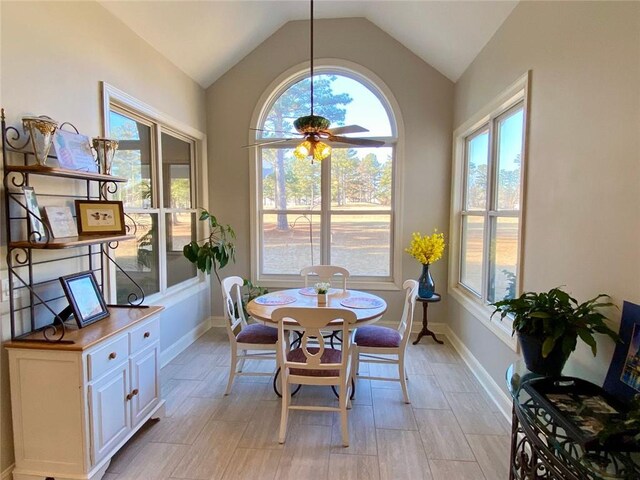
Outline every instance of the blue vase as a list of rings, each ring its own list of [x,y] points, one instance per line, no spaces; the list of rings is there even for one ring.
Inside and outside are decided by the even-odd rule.
[[[423,269],[418,281],[419,284],[418,295],[421,298],[430,298],[434,295],[435,289],[435,284],[433,279],[429,270],[429,264],[423,264]]]

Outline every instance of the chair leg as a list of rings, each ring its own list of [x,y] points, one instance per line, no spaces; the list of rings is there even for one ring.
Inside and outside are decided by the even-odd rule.
[[[407,377],[404,362],[404,355],[400,353],[399,357],[398,368],[399,377],[402,388],[405,403],[409,404],[411,403],[409,397],[407,387],[407,382],[406,384]]]
[[[231,349],[231,355],[230,370],[228,382],[227,387],[225,392],[225,396],[230,394],[235,375],[236,371],[237,357],[237,348],[235,344],[232,344]]]
[[[350,399],[354,399],[356,394],[356,390],[355,385],[356,380],[355,376],[357,373],[359,362],[358,351],[357,353],[357,347],[353,349],[351,360],[352,363],[351,368],[351,378],[350,380],[353,390],[352,390]]]
[[[288,416],[290,397],[289,386],[286,372],[282,371],[282,376],[281,374],[282,381],[281,392],[282,390],[281,407],[281,418],[279,434],[279,443],[284,445],[287,431]]]
[[[340,407],[341,424],[342,436],[342,441],[343,447],[349,447],[348,418],[347,410],[348,394],[348,390],[347,383],[343,383],[340,387],[340,397],[339,401]]]
[[[239,365],[238,372],[243,372],[245,363],[245,358],[241,358]],[[242,350],[242,355],[245,356],[247,355],[247,350]]]

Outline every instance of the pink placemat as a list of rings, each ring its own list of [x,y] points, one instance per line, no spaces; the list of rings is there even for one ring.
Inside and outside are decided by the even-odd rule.
[[[350,308],[367,309],[380,308],[385,304],[382,300],[366,297],[350,297],[345,299],[340,302],[341,305]]]
[[[303,288],[298,291],[301,295],[310,296],[317,296],[317,294],[314,287],[307,287]],[[328,292],[329,295],[333,293],[335,293],[339,291],[339,290],[334,288],[330,288]]]
[[[262,296],[255,299],[255,303],[263,305],[271,306],[276,305],[284,305],[292,303],[296,301],[295,297],[288,295],[265,295],[267,296]]]

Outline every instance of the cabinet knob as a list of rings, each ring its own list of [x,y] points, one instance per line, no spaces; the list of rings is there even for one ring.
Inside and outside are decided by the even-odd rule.
[[[143,337],[146,338],[150,337],[150,334],[152,334],[148,331],[144,333]]]
[[[138,395],[139,391],[138,389],[135,389],[131,391],[132,392],[126,395],[126,400],[129,401],[135,396]]]
[[[111,352],[108,357],[111,360],[116,358],[117,357],[117,353],[115,352]]]

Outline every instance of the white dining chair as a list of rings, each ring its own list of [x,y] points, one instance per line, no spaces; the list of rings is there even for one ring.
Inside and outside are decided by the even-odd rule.
[[[418,295],[418,282],[414,280],[406,280],[403,285],[405,292],[404,306],[398,329],[374,325],[367,325],[359,328],[355,331],[353,350],[355,367],[354,374],[358,371],[360,361],[375,363],[398,365],[398,378],[394,378],[367,376],[358,376],[358,378],[386,381],[399,381],[402,387],[405,403],[410,403],[406,381],[405,355],[408,342],[411,332],[416,299]],[[384,358],[378,355],[385,355]]]
[[[278,338],[278,332],[276,328],[256,323],[248,324],[245,317],[242,300],[242,288],[244,281],[241,277],[231,276],[223,279],[221,284],[224,304],[225,322],[231,348],[231,360],[229,377],[225,395],[228,395],[231,391],[235,376],[270,376],[274,373],[258,372],[243,372],[245,360],[277,360],[276,350]],[[248,353],[252,350],[256,353]]]
[[[289,410],[333,411],[340,412],[343,446],[347,447],[349,443],[347,417],[353,365],[351,350],[352,339],[349,333],[356,321],[356,314],[348,309],[334,308],[282,307],[273,312],[272,319],[278,322],[278,354],[281,371],[282,410],[279,437],[279,443],[285,443]],[[338,387],[339,407],[291,405],[291,384],[304,385],[322,385]],[[343,335],[342,350],[327,347],[319,331],[327,327],[329,323],[337,320],[343,320],[339,328]],[[290,319],[298,323],[303,333],[300,346],[287,352],[286,340],[288,332],[285,328],[285,319]],[[307,344],[312,340],[318,344],[313,347]]]
[[[339,277],[342,287],[343,293],[347,288],[347,280],[350,275],[349,271],[345,268],[340,266],[326,265],[316,265],[314,266],[308,266],[301,269],[300,275],[304,277],[305,287],[308,287],[311,280],[314,284],[320,282],[327,282],[333,285],[332,280],[335,280],[335,277]]]

